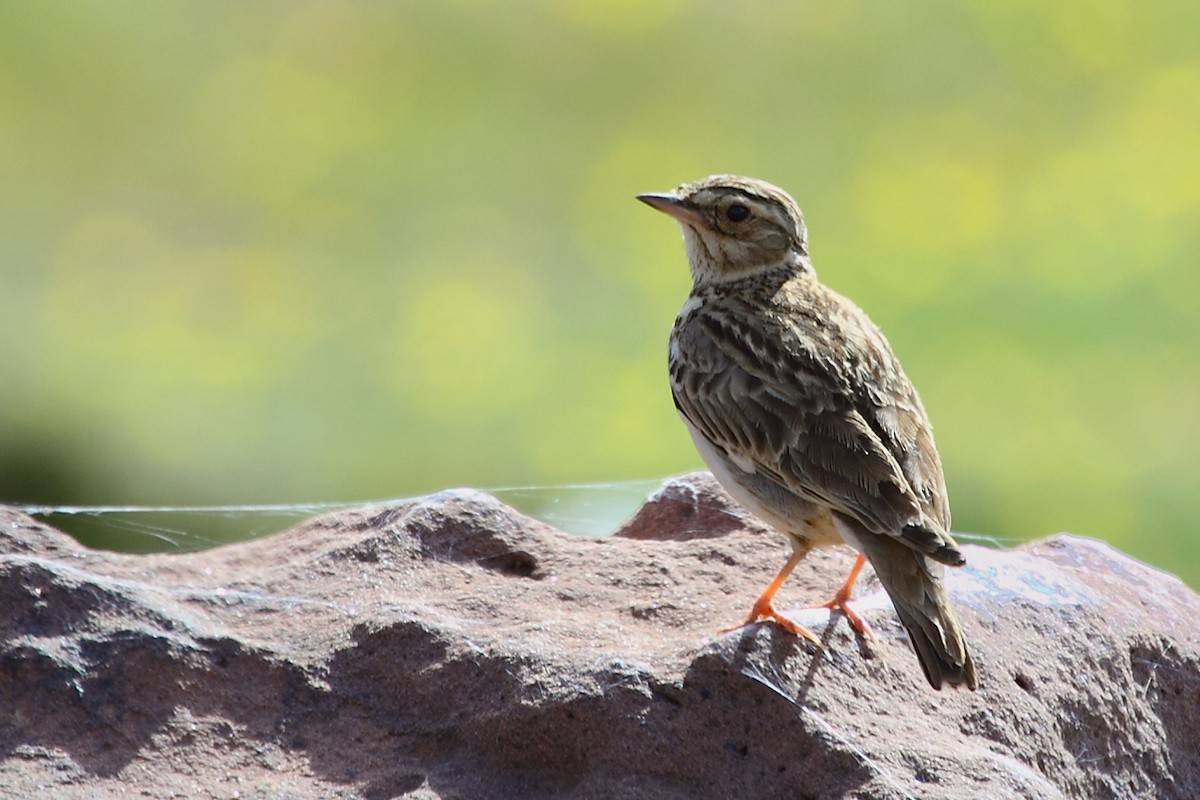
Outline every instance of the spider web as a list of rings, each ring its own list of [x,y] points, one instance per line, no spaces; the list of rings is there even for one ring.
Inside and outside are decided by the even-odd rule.
[[[153,506],[111,505],[99,506],[14,504],[10,507],[42,519],[88,546],[133,553],[193,551],[274,534],[321,514],[361,506],[411,502],[419,497],[394,497],[384,499],[318,503],[193,506]],[[635,480],[554,485],[505,486],[480,489],[522,512],[573,535],[596,538],[611,534],[641,506],[667,479],[643,479]],[[1013,545],[1018,541],[956,531],[958,540],[997,546]]]

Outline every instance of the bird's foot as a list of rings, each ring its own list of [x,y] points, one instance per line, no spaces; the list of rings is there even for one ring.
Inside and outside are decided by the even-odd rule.
[[[852,628],[859,636],[873,643],[878,641],[871,627],[849,604],[850,599],[848,591],[839,590],[828,602],[808,607],[836,610],[846,617]]]
[[[860,637],[874,644],[878,641],[872,629],[860,615],[851,608],[849,604],[853,588],[861,571],[867,562],[865,556],[859,554],[852,568],[843,584],[829,601],[810,608],[821,608],[840,611],[847,619],[853,629]]]
[[[812,631],[792,621],[775,610],[769,600],[765,602],[761,599],[755,605],[746,620],[742,624],[719,631],[722,635],[736,631],[756,623],[770,621],[774,622],[791,634],[807,639],[819,648],[824,649],[822,643]]]

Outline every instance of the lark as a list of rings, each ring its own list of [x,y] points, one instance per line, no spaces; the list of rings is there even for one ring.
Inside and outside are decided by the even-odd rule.
[[[754,605],[743,626],[767,620],[820,645],[815,634],[774,610],[772,599],[796,566],[815,547],[848,544],[860,554],[844,584],[824,607],[840,609],[860,636],[874,639],[869,627],[848,603],[855,582],[866,561],[871,564],[907,632],[928,682],[937,690],[946,685],[977,688],[976,670],[943,583],[943,565],[962,566],[966,561],[950,532],[951,519],[943,472],[926,411],[883,334],[854,303],[819,283],[809,257],[807,229],[795,201],[777,186],[740,176],[716,175],[667,193],[639,194],[638,199],[676,219],[681,225],[694,286],[672,328],[669,344],[670,383],[676,407],[706,465],[733,498],[789,539],[793,553]]]

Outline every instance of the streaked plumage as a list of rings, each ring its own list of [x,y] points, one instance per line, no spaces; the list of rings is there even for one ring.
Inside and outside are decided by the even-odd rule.
[[[677,408],[707,465],[735,499],[790,538],[795,555],[755,606],[749,621],[771,618],[803,636],[812,634],[782,618],[769,606],[772,594],[811,547],[848,543],[871,563],[893,602],[931,685],[977,685],[974,666],[943,587],[941,564],[960,565],[965,561],[950,533],[950,513],[942,470],[925,410],[883,335],[857,306],[819,283],[808,258],[806,227],[793,199],[775,186],[737,176],[714,176],[667,194],[641,195],[639,199],[677,218],[682,226],[695,286],[672,330],[669,352],[671,386]],[[857,628],[866,628],[845,605],[856,571],[832,603],[844,608]]]

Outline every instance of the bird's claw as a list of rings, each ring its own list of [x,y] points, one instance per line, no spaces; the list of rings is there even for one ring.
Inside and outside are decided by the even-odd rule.
[[[849,597],[844,597],[840,591],[829,602],[809,607],[839,611],[847,620],[854,631],[861,637],[873,643],[877,643],[878,639],[870,625],[855,611],[849,606]]]
[[[820,649],[824,649],[823,644],[814,633],[807,628],[798,624],[776,611],[770,603],[760,603],[755,605],[747,619],[742,624],[719,631],[722,635],[730,633],[761,622],[773,622],[789,633],[807,639]]]

